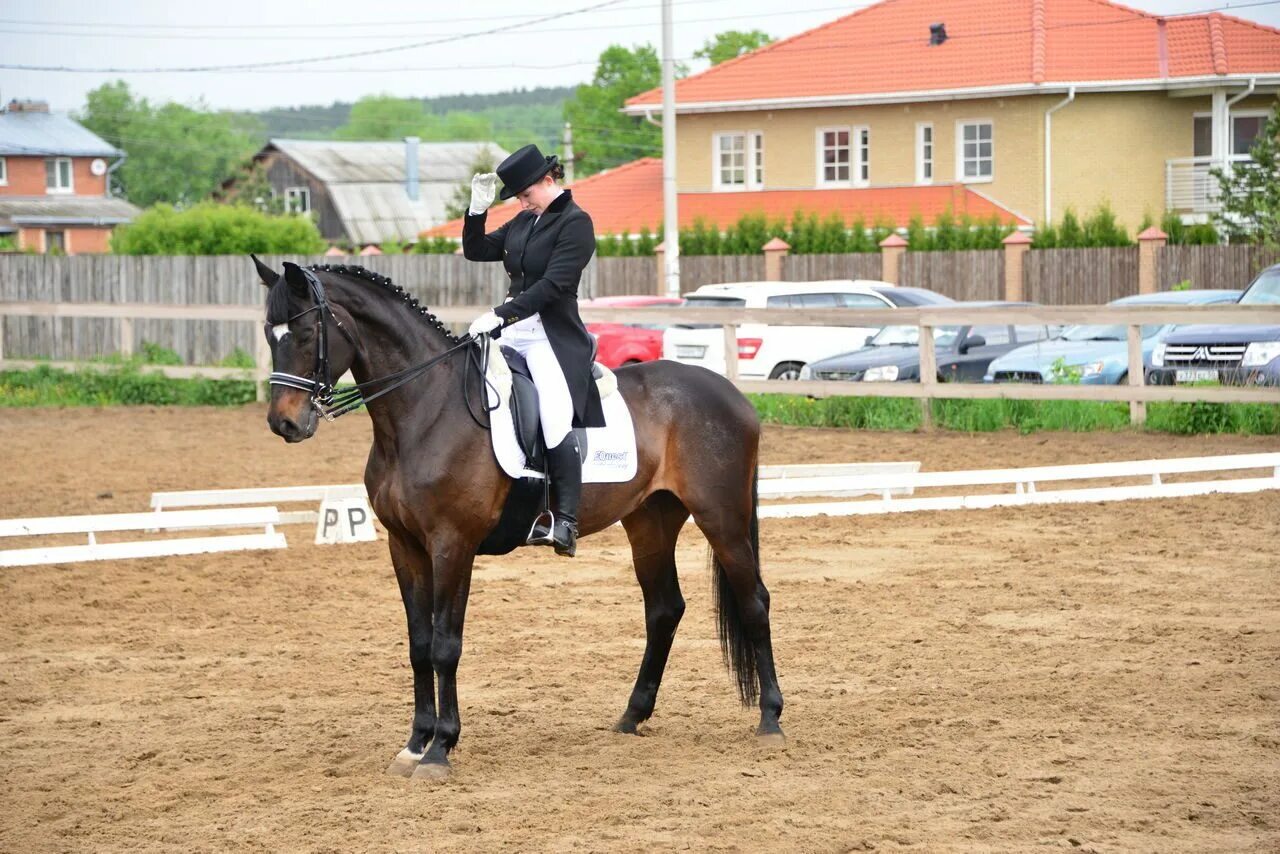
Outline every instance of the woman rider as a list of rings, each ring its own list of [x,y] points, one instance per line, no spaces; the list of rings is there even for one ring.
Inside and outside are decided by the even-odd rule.
[[[476,174],[472,180],[472,197],[461,240],[465,257],[473,261],[502,261],[511,280],[506,302],[474,320],[469,330],[474,339],[489,333],[525,357],[539,395],[540,420],[547,451],[547,472],[552,489],[552,521],[548,528],[535,524],[527,542],[553,546],[558,555],[574,556],[582,472],[579,444],[572,428],[604,426],[599,395],[591,375],[592,340],[578,313],[577,290],[582,273],[596,248],[592,219],[573,200],[571,191],[557,185],[564,173],[555,156],[544,157],[535,144],[526,146],[506,158],[494,173]],[[493,201],[498,177],[504,182],[501,199],[517,198],[522,211],[496,231],[485,233],[486,211]]]

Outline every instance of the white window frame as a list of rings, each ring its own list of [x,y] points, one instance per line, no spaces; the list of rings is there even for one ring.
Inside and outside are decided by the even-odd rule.
[[[918,122],[916,126],[915,140],[916,185],[933,185],[936,172],[936,133],[932,122]],[[926,143],[925,136],[927,130],[930,137]],[[926,158],[925,145],[929,147],[928,155]]]
[[[763,189],[763,132],[758,130],[729,130],[712,133],[712,149],[713,189],[718,192],[733,192],[754,191]],[[743,158],[743,184],[727,183],[723,180],[724,168],[721,161],[721,139],[741,137]],[[757,154],[761,160],[760,175],[756,175],[756,162]]]
[[[1234,149],[1235,138],[1234,125],[1234,118],[1266,118],[1269,114],[1268,110],[1248,109],[1242,110],[1229,110],[1227,122],[1229,131],[1228,136],[1228,150]],[[1193,123],[1193,146],[1192,150],[1194,156],[1194,123],[1196,119],[1207,119],[1212,120],[1213,112],[1203,111],[1196,111],[1192,113]],[[1228,155],[1236,157],[1247,157],[1247,155]],[[1211,157],[1211,155],[1198,155],[1202,157]],[[1212,142],[1212,128],[1211,130],[1211,144]]]
[[[296,214],[308,214],[312,210],[311,203],[310,188],[306,186],[291,186],[285,188],[285,208],[287,213]],[[305,207],[301,210],[296,210],[294,204],[294,200],[298,198],[305,199]]]
[[[956,120],[955,159],[955,182],[965,184],[993,182],[995,177],[995,165],[994,121],[990,118],[971,118]],[[968,126],[981,126],[988,125],[991,129],[991,154],[990,158],[991,166],[991,175],[966,177],[964,167],[964,129]],[[984,158],[978,157],[979,162]]]
[[[46,194],[70,194],[74,193],[74,164],[72,158],[68,157],[50,157],[44,159],[46,164]],[[61,168],[61,164],[66,163],[68,183],[65,187],[61,186],[49,187],[47,179],[47,163],[52,160],[55,164],[55,176],[60,179]]]
[[[0,186],[8,186],[7,175],[7,161],[5,157],[0,156]]]
[[[817,128],[815,132],[815,186],[821,188],[849,188],[870,186],[869,125],[852,125],[850,126],[827,126]],[[824,139],[826,133],[848,132],[849,142],[849,178],[828,180],[825,176]],[[867,176],[863,178],[862,171],[865,165]],[[862,138],[865,133],[867,140],[864,145]]]

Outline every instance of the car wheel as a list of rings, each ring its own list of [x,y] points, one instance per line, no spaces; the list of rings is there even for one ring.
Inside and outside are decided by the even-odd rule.
[[[804,364],[796,362],[784,362],[777,365],[771,373],[769,378],[773,380],[785,380],[794,381],[800,379],[800,371]]]

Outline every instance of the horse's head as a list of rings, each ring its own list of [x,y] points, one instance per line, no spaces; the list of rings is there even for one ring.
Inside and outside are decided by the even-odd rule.
[[[317,274],[286,261],[283,274],[278,274],[254,256],[258,273],[267,289],[265,335],[272,354],[271,392],[267,420],[272,431],[290,443],[300,442],[314,435],[318,424],[317,402],[325,402],[334,382],[348,371],[355,357],[355,349],[348,331],[352,326],[350,318],[341,307],[330,304]]]

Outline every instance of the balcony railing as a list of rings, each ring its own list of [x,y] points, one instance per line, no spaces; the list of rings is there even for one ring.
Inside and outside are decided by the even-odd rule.
[[[1218,200],[1219,184],[1211,172],[1218,164],[1216,158],[1206,157],[1175,158],[1166,160],[1166,209],[1177,213],[1206,214],[1216,212],[1221,208]],[[1233,155],[1228,158],[1228,168],[1235,169],[1242,163],[1253,163],[1249,155]]]

